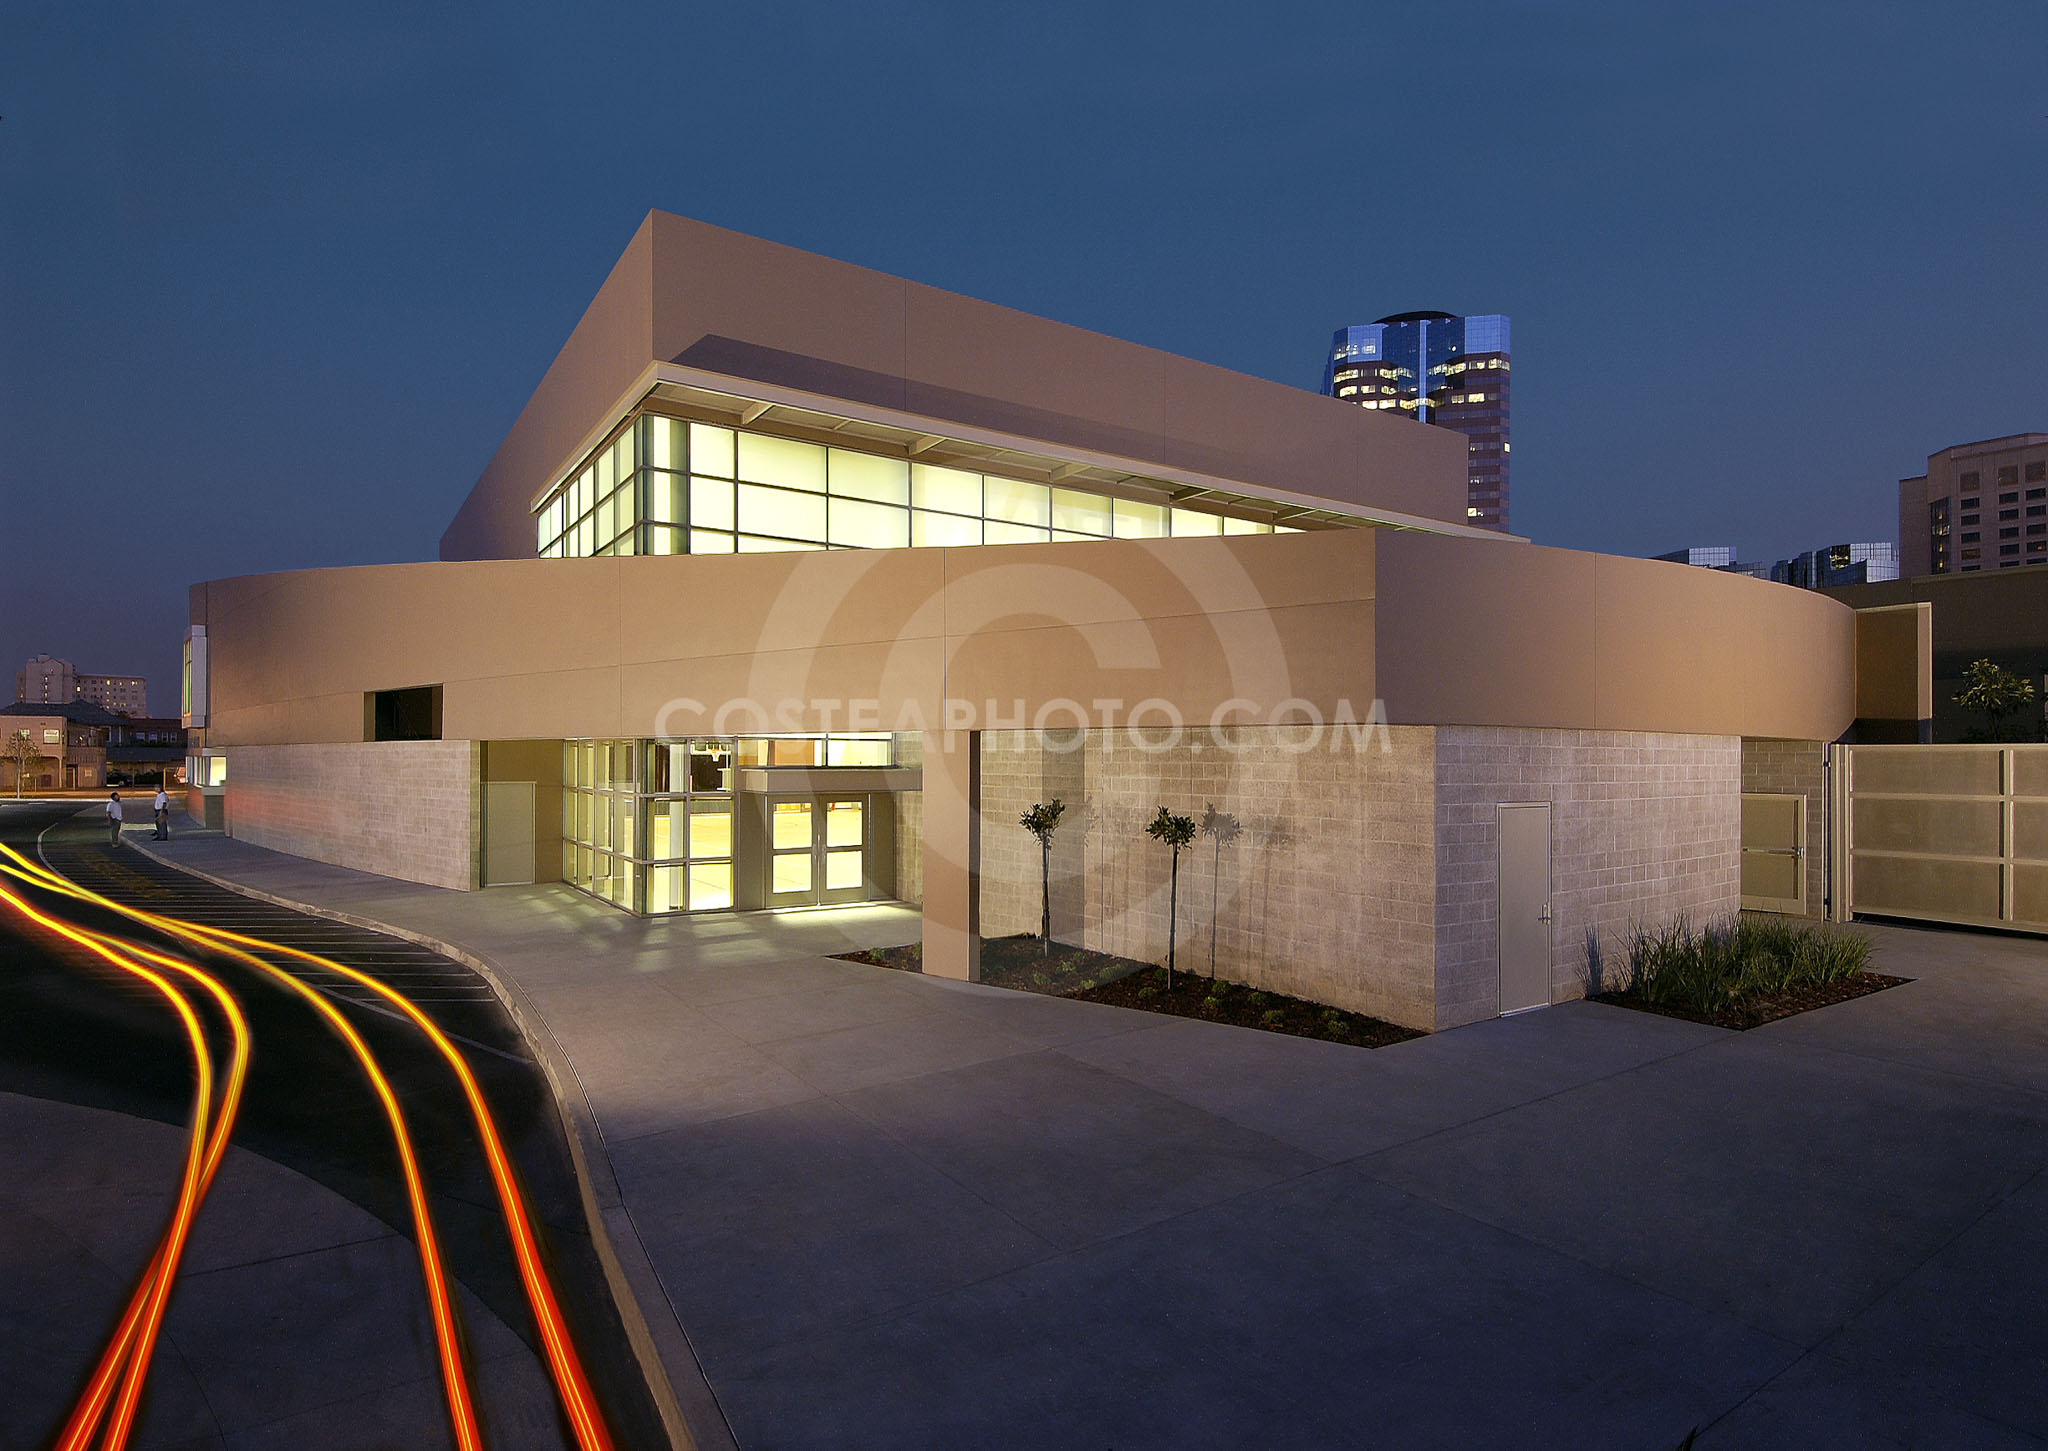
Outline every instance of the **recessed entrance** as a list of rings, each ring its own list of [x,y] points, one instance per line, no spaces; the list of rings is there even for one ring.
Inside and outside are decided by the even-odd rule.
[[[766,902],[771,908],[864,901],[872,896],[866,864],[869,806],[864,796],[839,799],[819,798],[768,800],[769,844]]]

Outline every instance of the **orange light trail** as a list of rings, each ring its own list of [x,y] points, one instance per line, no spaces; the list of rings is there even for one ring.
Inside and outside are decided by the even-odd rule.
[[[215,1106],[212,1061],[200,1020],[187,999],[170,982],[100,936],[50,918],[10,892],[0,888],[0,899],[34,923],[87,949],[123,971],[144,979],[169,1002],[185,1027],[195,1064],[195,1098],[187,1161],[176,1210],[58,1444],[60,1451],[76,1451],[90,1440],[105,1413],[118,1375],[121,1382],[105,1444],[118,1451],[130,1431],[179,1260],[199,1206],[216,1173],[239,1109],[250,1044],[245,1018],[221,984],[190,965],[141,948],[129,951],[190,978],[212,995],[229,1023],[234,1042],[227,1079]]]
[[[473,1398],[462,1363],[444,1263],[431,1220],[424,1181],[396,1093],[361,1036],[332,1003],[298,978],[235,948],[204,942],[196,930],[175,920],[124,906],[28,861],[1,843],[0,853],[17,865],[0,864],[1,871],[78,900],[93,902],[135,920],[173,932],[254,967],[294,990],[325,1018],[354,1054],[383,1106],[401,1162],[452,1424],[458,1451],[483,1451]],[[87,936],[38,914],[1,889],[0,894],[52,929],[85,943]],[[60,1442],[60,1451],[75,1451],[83,1442]],[[170,1276],[158,1276],[167,1297]],[[110,1438],[109,1449],[120,1445]]]
[[[540,1254],[528,1211],[494,1120],[466,1059],[440,1029],[410,1000],[371,975],[315,953],[223,929],[190,923],[111,900],[31,863],[1,844],[0,852],[39,877],[63,884],[57,889],[97,903],[132,919],[242,960],[293,986],[340,1021],[338,1013],[297,977],[243,949],[272,952],[322,967],[371,990],[396,1008],[428,1038],[456,1074],[475,1121],[557,1393],[582,1451],[611,1451],[612,1442]]]

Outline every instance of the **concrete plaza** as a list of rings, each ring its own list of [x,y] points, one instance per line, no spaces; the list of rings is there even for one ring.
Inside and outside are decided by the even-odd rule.
[[[826,954],[915,936],[915,914],[894,908],[665,920],[628,917],[558,886],[461,893],[395,883],[195,833],[149,849],[223,881],[450,944],[497,975],[592,1135],[597,1198],[702,1445],[939,1447],[1675,1447],[1696,1426],[1701,1447],[2048,1446],[2048,948],[2033,939],[1874,927],[1878,967],[1912,984],[1741,1034],[1579,1002],[1366,1051],[831,962]]]

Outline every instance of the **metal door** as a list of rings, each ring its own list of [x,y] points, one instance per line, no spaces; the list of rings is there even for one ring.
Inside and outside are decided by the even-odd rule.
[[[1552,929],[1550,803],[1501,804],[1498,835],[1499,1009],[1503,1015],[1551,1003]]]
[[[1743,909],[1805,915],[1808,904],[1806,861],[1807,831],[1805,794],[1744,793],[1741,798],[1741,905]]]
[[[535,880],[536,782],[491,781],[485,783],[483,886],[530,884]]]
[[[865,796],[819,797],[777,800],[770,803],[767,906],[780,907],[858,902],[871,896],[865,870],[865,855],[868,839],[868,800]]]

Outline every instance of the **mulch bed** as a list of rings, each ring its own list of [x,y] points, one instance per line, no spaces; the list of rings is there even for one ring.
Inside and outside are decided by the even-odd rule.
[[[1175,972],[1170,991],[1165,968],[1056,943],[1042,956],[1036,936],[984,939],[981,950],[981,980],[984,984],[1364,1047],[1379,1047],[1424,1035],[1362,1014],[1347,1012],[1290,996],[1203,977],[1185,971]],[[839,954],[844,960],[921,973],[921,943]]]
[[[1833,982],[1749,1001],[1712,1013],[1701,1013],[1673,1005],[1647,1003],[1629,992],[1600,994],[1591,1000],[1734,1030],[1744,1030],[1896,986],[1912,980],[1863,971]]]
[[[1423,1036],[1420,1032],[1357,1013],[1344,1011],[1294,997],[1180,972],[1174,973],[1172,989],[1167,989],[1165,969],[1154,967],[1070,995],[1083,1000],[1364,1047],[1379,1047]]]

